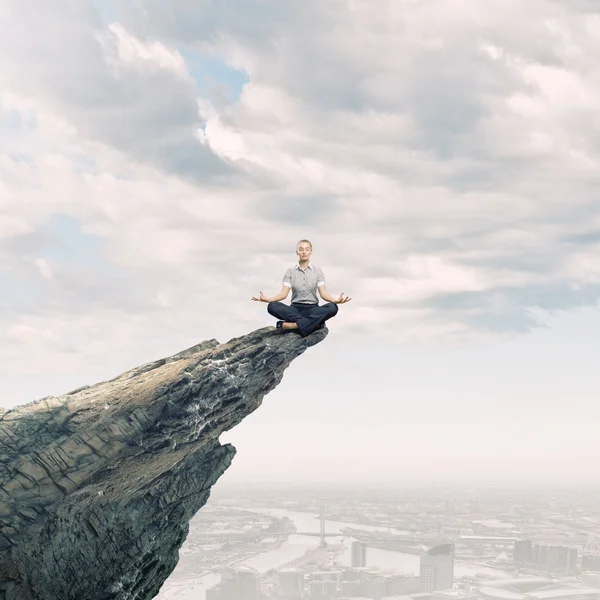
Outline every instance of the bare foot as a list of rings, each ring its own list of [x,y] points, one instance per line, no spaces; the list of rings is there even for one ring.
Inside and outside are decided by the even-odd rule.
[[[282,329],[297,329],[298,327],[296,323],[294,322],[284,322],[282,325]]]

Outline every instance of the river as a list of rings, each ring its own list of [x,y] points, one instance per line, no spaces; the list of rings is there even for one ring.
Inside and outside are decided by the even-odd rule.
[[[256,555],[249,559],[238,564],[252,567],[263,573],[271,569],[279,567],[304,554],[307,550],[315,548],[319,545],[319,537],[292,534],[279,548]],[[190,577],[184,579],[178,575],[176,568],[160,590],[157,600],[205,600],[205,591],[220,581],[220,575],[215,572],[198,578]],[[392,569],[403,574],[419,574],[419,555],[402,553],[367,547],[367,567],[378,567],[382,569]],[[254,509],[253,512],[267,513],[280,518],[286,516],[294,522],[298,531],[317,534],[320,530],[320,515],[275,508],[273,509]],[[477,574],[485,574],[500,577],[511,577],[510,572],[484,567],[480,567],[456,560],[454,569],[455,577],[473,576]],[[388,531],[388,527],[352,524],[344,522],[325,520],[325,533],[339,533],[344,527],[354,527],[367,530]],[[338,559],[338,564],[350,566],[351,543],[355,538],[340,535],[326,538],[329,543],[338,543],[343,539],[347,549]],[[401,532],[392,528],[392,532]]]

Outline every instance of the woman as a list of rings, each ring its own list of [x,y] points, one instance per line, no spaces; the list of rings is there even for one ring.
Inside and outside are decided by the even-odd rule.
[[[325,290],[325,278],[321,268],[309,262],[312,252],[312,245],[310,241],[304,239],[297,243],[296,253],[299,258],[299,263],[285,271],[281,292],[271,298],[266,298],[261,291],[259,297],[252,297],[253,301],[268,302],[268,313],[279,319],[276,327],[283,330],[290,330],[297,329],[301,336],[305,337],[317,329],[322,327],[325,321],[336,315],[338,311],[338,305],[350,301],[349,297],[344,298],[343,293],[336,299]],[[291,306],[282,303],[292,289]],[[316,291],[327,304],[320,306]]]

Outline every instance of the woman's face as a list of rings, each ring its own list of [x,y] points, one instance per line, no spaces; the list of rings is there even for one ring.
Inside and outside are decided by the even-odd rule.
[[[300,243],[297,247],[296,253],[301,261],[309,260],[312,253],[312,248],[311,250],[310,244],[304,243]]]

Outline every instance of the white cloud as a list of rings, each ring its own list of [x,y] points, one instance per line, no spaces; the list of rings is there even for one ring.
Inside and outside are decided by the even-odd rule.
[[[544,310],[593,304],[598,274],[591,237],[600,222],[596,193],[598,182],[599,15],[549,1],[479,3],[474,0],[407,2],[305,2],[301,11],[287,2],[223,3],[143,0],[131,6],[116,6],[115,22],[106,25],[90,3],[60,2],[61,9],[33,0],[12,5],[0,40],[0,138],[0,266],[13,283],[13,301],[2,322],[21,323],[20,344],[38,344],[46,350],[69,337],[68,319],[82,320],[81,334],[101,356],[115,340],[109,330],[134,316],[124,342],[130,349],[152,327],[169,329],[165,339],[178,340],[192,327],[195,337],[226,337],[271,322],[263,307],[248,301],[261,288],[270,295],[279,289],[284,268],[294,261],[293,244],[304,236],[312,240],[332,293],[346,292],[354,298],[334,325],[341,335],[370,335],[399,341],[488,334],[488,327],[523,331],[538,325],[531,312],[547,298]],[[199,93],[188,52],[246,71],[250,78],[234,104],[222,105]],[[50,252],[57,239],[43,228],[56,213],[71,216],[81,227],[81,236],[95,241],[93,263],[77,262],[79,248],[70,249],[72,260],[55,261]],[[87,353],[70,361],[89,361],[94,354]],[[18,306],[26,298],[27,315]]]
[[[35,263],[39,270],[43,278],[48,279],[53,279],[53,272],[48,262],[44,259],[35,259]]]
[[[179,52],[169,50],[164,44],[156,41],[146,43],[129,34],[119,23],[113,23],[108,27],[108,31],[98,37],[103,49],[105,57],[110,64],[117,67],[122,63],[139,67],[141,69],[154,67],[170,71],[185,80],[190,78],[185,61]]]
[[[0,40],[0,70],[3,74],[3,87],[10,93],[31,99],[46,112],[53,114],[55,119],[69,122],[84,140],[99,142],[125,154],[127,160],[150,165],[166,171],[172,171],[191,180],[206,179],[229,172],[229,168],[216,158],[205,145],[198,143],[197,131],[201,122],[196,99],[194,81],[185,71],[185,65],[179,53],[158,42],[146,42],[138,39],[117,23],[105,28],[91,2],[74,3],[66,0],[60,3],[60,10],[40,2],[30,1],[11,5],[11,16],[3,25]]]

